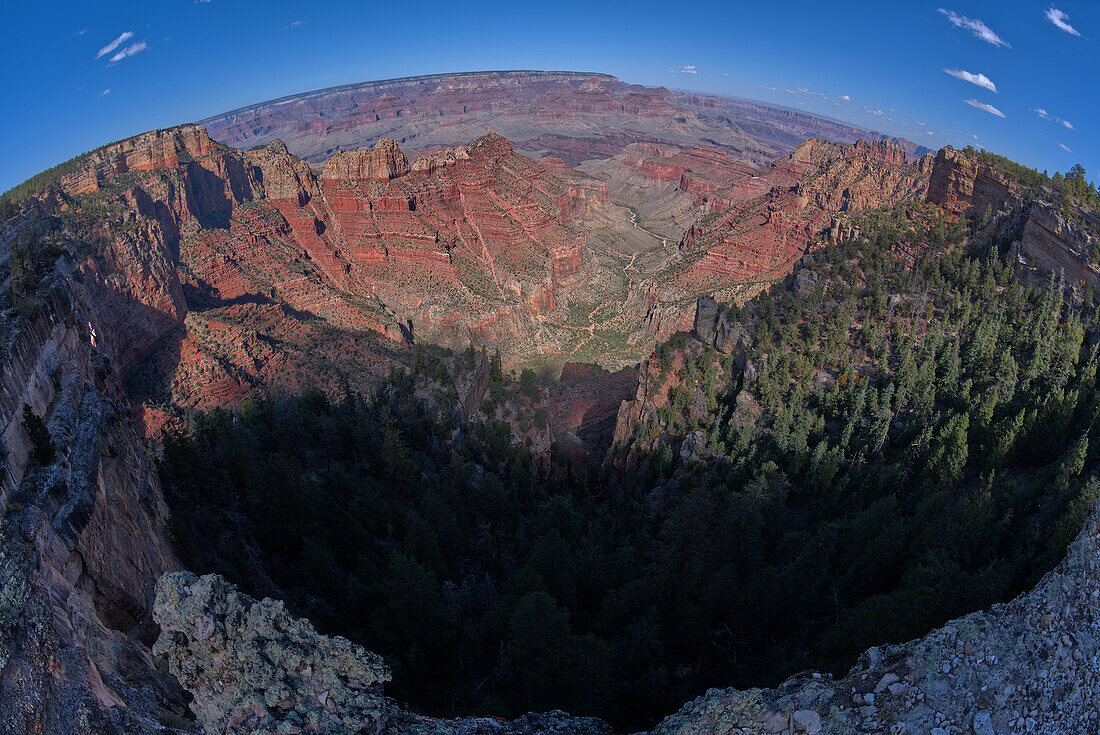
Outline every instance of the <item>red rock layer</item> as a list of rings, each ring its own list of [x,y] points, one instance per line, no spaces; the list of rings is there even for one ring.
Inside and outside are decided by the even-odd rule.
[[[962,213],[977,210],[980,214],[988,206],[995,211],[1019,191],[1019,184],[995,167],[984,164],[963,152],[947,146],[936,155],[928,190],[927,199],[957,213]]]
[[[537,163],[515,153],[507,140],[491,132],[468,146],[434,151],[411,164],[393,140],[382,140],[372,150],[338,152],[318,177],[280,142],[244,153],[213,144],[200,126],[186,126],[125,141],[88,156],[81,173],[62,182],[67,198],[53,205],[102,207],[125,225],[104,223],[108,244],[101,255],[82,264],[90,296],[116,328],[94,337],[125,375],[157,349],[161,354],[146,371],[180,404],[202,406],[230,404],[258,385],[296,386],[330,381],[325,372],[344,362],[352,373],[379,362],[389,348],[369,347],[370,354],[347,363],[345,334],[407,342],[419,338],[456,347],[491,341],[503,352],[522,348],[547,314],[559,308],[561,292],[585,277],[591,262],[584,231],[572,223],[578,209],[606,197],[606,188],[573,171],[571,186]],[[123,187],[117,173],[130,173]]]
[[[786,274],[835,213],[876,207],[903,200],[924,198],[932,162],[928,155],[913,165],[906,164],[904,151],[891,142],[838,144],[812,139],[756,176],[744,177],[725,190],[727,210],[705,225],[691,227],[680,243],[681,253],[691,266],[679,278],[680,285],[690,292],[702,292],[732,285],[774,280]]]

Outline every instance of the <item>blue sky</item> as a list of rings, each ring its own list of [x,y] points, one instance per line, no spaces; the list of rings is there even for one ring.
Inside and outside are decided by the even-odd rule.
[[[0,92],[7,108],[0,122],[0,191],[60,161],[109,141],[287,94],[351,82],[439,72],[496,69],[565,69],[609,72],[626,81],[745,96],[826,115],[915,140],[932,147],[973,143],[1052,173],[1082,162],[1093,180],[1100,179],[1100,146],[1097,135],[1100,4],[1094,1],[893,3],[863,2],[570,3],[517,1],[486,3],[385,2],[243,2],[231,0],[156,0],[150,3],[7,1],[0,13],[0,40],[7,56]]]

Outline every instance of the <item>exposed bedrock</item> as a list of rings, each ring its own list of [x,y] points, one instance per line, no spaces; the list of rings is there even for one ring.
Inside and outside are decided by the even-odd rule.
[[[165,535],[166,512],[153,462],[131,422],[129,407],[107,353],[93,345],[93,332],[105,327],[84,311],[64,281],[48,287],[37,315],[17,326],[9,335],[0,396],[0,426],[3,430],[4,482],[0,497],[5,507],[0,529],[0,733],[163,733],[183,712],[183,695],[175,680],[158,672],[148,648],[157,635],[151,616],[153,586],[158,576],[179,566]],[[27,429],[25,410],[41,418],[55,447],[52,458],[38,453]]]
[[[959,214],[1005,222],[1017,239],[1013,246],[1024,270],[1035,266],[1041,279],[1052,271],[1065,286],[1080,291],[1100,287],[1100,266],[1091,260],[1100,225],[1096,213],[1071,201],[1052,188],[1037,187],[1031,192],[995,165],[980,161],[975,154],[946,147],[937,154],[926,199]]]

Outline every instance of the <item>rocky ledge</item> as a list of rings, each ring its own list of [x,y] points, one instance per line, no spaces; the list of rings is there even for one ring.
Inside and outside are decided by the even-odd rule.
[[[382,658],[341,637],[329,637],[318,634],[309,621],[289,615],[281,601],[252,599],[216,575],[198,577],[186,571],[164,575],[157,584],[154,616],[162,630],[153,652],[167,658],[169,670],[194,697],[190,707],[205,733],[224,735],[267,735],[388,733],[394,735],[611,735],[611,727],[598,719],[573,717],[561,712],[527,715],[511,722],[494,718],[446,720],[416,716],[382,694],[382,684],[392,677]]]

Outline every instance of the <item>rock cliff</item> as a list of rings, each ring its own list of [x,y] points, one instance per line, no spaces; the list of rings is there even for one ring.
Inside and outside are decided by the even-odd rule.
[[[1027,186],[994,163],[984,162],[976,154],[947,147],[937,153],[926,198],[955,213],[994,220],[994,225],[1004,221],[1015,237],[1014,249],[1024,270],[1034,268],[1040,281],[1053,271],[1065,286],[1078,292],[1100,287],[1100,265],[1092,260],[1100,225],[1098,216],[1049,187]]]
[[[167,538],[165,508],[153,463],[130,418],[129,406],[109,353],[96,346],[96,337],[112,330],[111,309],[88,308],[91,285],[61,278],[42,285],[34,315],[18,318],[6,314],[0,418],[4,464],[0,528],[0,730],[6,733],[138,733],[173,732],[172,725],[183,722],[183,694],[174,680],[157,671],[148,647],[157,635],[151,615],[153,585],[158,576],[179,567]],[[52,450],[45,451],[29,434],[28,413],[38,417],[47,430]]]
[[[280,141],[244,153],[212,142],[201,126],[188,125],[135,137],[88,154],[59,182],[58,217],[87,220],[104,246],[76,264],[89,302],[109,315],[113,328],[96,331],[96,344],[107,352],[123,380],[141,365],[131,384],[139,401],[205,407],[233,401],[258,384],[294,390],[305,384],[339,385],[343,377],[385,370],[391,352],[419,339],[462,349],[471,343],[510,354],[559,346],[571,334],[546,330],[545,322],[559,319],[573,288],[591,278],[594,263],[577,210],[602,206],[600,188],[573,171],[568,184],[542,165],[515,153],[507,140],[490,132],[465,146],[426,153],[411,165],[395,141],[382,140],[371,150],[336,152],[318,177]],[[312,353],[326,353],[328,365],[316,365]],[[356,342],[359,355],[349,355],[348,342]]]
[[[688,292],[698,294],[726,287],[731,283],[767,282],[786,275],[837,213],[868,209],[904,201],[924,198],[932,168],[930,155],[910,164],[905,162],[905,152],[895,144],[882,141],[871,145],[863,141],[848,146],[810,138],[785,158],[777,160],[767,169],[727,190],[728,206],[716,216],[690,228],[681,239],[680,250],[688,266],[677,278],[677,283]]]

